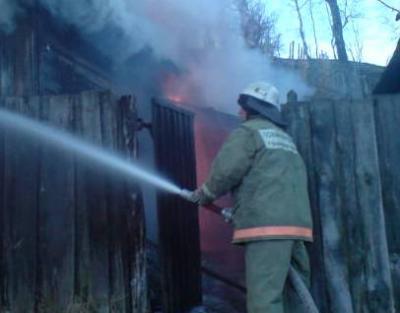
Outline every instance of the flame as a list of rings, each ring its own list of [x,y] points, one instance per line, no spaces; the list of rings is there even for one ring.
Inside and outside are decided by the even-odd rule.
[[[172,95],[167,95],[167,99],[173,102],[178,103],[183,103],[184,101],[184,97],[180,95],[174,95],[170,94]]]
[[[178,74],[174,73],[170,73],[164,74],[162,81],[162,88],[164,97],[169,100],[180,106],[184,106],[188,108],[192,107],[193,108],[201,106],[206,103],[201,89],[196,79],[195,72],[193,70]]]
[[[165,97],[169,100],[175,103],[180,104],[191,102],[190,91],[189,92],[190,87],[190,83],[188,79],[185,75],[179,76],[175,74],[168,74],[165,78],[163,82],[163,92]]]

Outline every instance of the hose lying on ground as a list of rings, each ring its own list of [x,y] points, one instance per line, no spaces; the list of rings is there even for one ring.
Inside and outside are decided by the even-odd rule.
[[[290,267],[289,272],[289,279],[293,286],[302,303],[304,307],[307,311],[307,313],[319,313],[319,311],[312,297],[312,296],[304,282],[300,276],[297,272],[293,267]]]

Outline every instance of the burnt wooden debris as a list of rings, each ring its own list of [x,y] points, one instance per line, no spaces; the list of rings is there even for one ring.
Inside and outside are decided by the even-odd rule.
[[[198,211],[195,205],[170,194],[159,192],[158,197],[158,207],[160,256],[162,263],[163,313],[184,313],[201,304],[202,300],[201,281],[201,262],[199,232]],[[154,99],[153,104],[153,110],[152,131],[155,147],[156,168],[160,174],[183,187],[192,190],[196,189],[196,171],[193,126],[193,114],[173,106],[164,101]]]
[[[315,224],[315,242],[310,247],[312,270],[312,291],[321,312],[345,313],[378,312],[394,312],[395,301],[399,301],[399,240],[400,209],[399,205],[400,191],[397,181],[399,176],[397,163],[400,156],[400,142],[393,137],[398,133],[398,120],[400,112],[398,108],[399,96],[394,96],[355,101],[316,101],[311,103],[290,102],[285,108],[285,115],[289,122],[289,130],[296,142],[308,168],[310,197]],[[397,302],[397,313],[400,308]]]
[[[126,313],[147,312],[143,210],[140,193],[134,181],[118,177],[88,162],[82,162],[78,156],[46,146],[45,141],[31,140],[20,134],[1,128],[0,136],[0,312],[22,313],[91,312],[117,312]],[[85,92],[74,96],[52,96],[0,99],[0,106],[43,121],[79,135],[87,140],[132,158],[135,136],[131,122],[137,120],[133,100],[127,97],[118,101],[108,92]]]

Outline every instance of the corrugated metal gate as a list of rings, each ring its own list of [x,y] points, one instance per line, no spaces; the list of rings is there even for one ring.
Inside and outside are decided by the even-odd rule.
[[[159,192],[158,198],[159,237],[160,255],[162,262],[163,304],[165,313],[178,313],[187,311],[201,303],[201,279],[200,270],[201,260],[199,236],[198,211],[195,206],[175,196]],[[153,100],[153,134],[155,149],[155,157],[157,170],[165,177],[187,189],[196,189],[196,175],[193,124],[193,114],[173,106],[160,100]]]

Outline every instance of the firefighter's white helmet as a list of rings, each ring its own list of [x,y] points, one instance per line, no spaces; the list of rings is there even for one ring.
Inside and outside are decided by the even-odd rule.
[[[259,81],[251,84],[241,92],[241,95],[244,95],[253,97],[261,101],[266,102],[274,106],[275,106],[280,112],[281,108],[279,97],[279,93],[278,89],[274,86],[268,83],[263,81]]]

